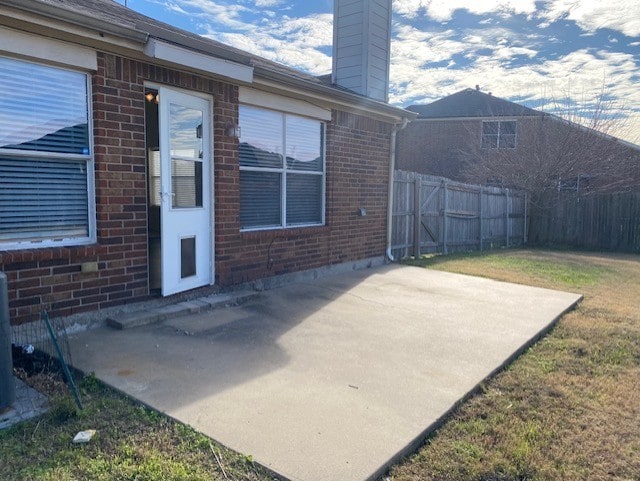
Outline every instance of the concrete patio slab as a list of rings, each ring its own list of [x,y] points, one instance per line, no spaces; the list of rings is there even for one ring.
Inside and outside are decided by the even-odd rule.
[[[307,481],[376,479],[394,461],[421,442],[456,403],[538,337],[581,299],[578,295],[405,266],[392,266],[356,271],[266,291],[242,305],[163,321],[155,325],[120,331],[104,327],[77,334],[71,340],[74,365],[151,406],[199,430],[290,479]]]
[[[10,407],[0,411],[0,430],[10,427],[16,424],[38,416],[44,414],[49,408],[48,400],[45,396],[29,386],[15,376],[12,381],[15,382],[15,401]]]

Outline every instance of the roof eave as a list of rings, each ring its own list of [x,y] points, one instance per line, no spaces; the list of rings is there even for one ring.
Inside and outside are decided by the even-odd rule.
[[[349,109],[369,113],[376,117],[395,122],[400,122],[404,119],[411,120],[417,119],[418,114],[392,105],[340,89],[334,88],[321,83],[287,75],[257,66],[254,66],[254,85],[266,87],[272,89],[282,89],[290,94],[293,89],[326,104],[339,105]]]
[[[376,118],[394,122],[401,122],[405,119],[412,120],[418,117],[417,113],[409,111],[341,89],[335,88],[322,83],[314,78],[307,79],[272,70],[261,65],[256,65],[251,56],[231,47],[217,45],[213,42],[184,35],[159,25],[149,24],[140,25],[133,22],[118,24],[100,19],[56,5],[36,0],[0,0],[0,5],[57,21],[92,30],[99,33],[101,43],[108,44],[114,40],[106,37],[117,37],[130,41],[130,52],[136,57],[142,56],[148,58],[148,43],[154,39],[173,44],[178,47],[217,59],[233,62],[252,68],[253,72],[253,79],[248,81],[239,79],[240,83],[279,92],[286,95],[295,95],[316,101],[330,107],[342,107],[351,111],[363,112]],[[179,66],[174,60],[170,62],[159,60],[163,64]]]
[[[90,28],[142,44],[146,43],[150,33],[137,29],[134,24],[125,25],[108,22],[103,21],[72,10],[34,0],[20,0],[20,2],[9,0],[0,0],[0,5],[18,9],[48,17],[53,19],[70,23],[81,27]]]

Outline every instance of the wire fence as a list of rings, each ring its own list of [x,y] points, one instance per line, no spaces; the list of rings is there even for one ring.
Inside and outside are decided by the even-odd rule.
[[[21,324],[12,327],[12,338],[11,345],[14,370],[19,377],[26,379],[40,376],[46,378],[52,376],[58,376],[62,377],[73,395],[79,408],[82,409],[82,404],[75,383],[80,374],[68,368],[72,363],[68,334],[62,318],[50,319],[46,311],[42,311],[39,321]]]

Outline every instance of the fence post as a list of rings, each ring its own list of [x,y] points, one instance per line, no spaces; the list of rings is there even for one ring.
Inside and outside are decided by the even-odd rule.
[[[8,300],[8,285],[7,278],[5,273],[0,272],[0,411],[11,406],[15,401],[15,382],[13,378],[13,364],[11,348],[11,333]]]
[[[528,210],[528,195],[525,191],[524,196],[524,209],[523,240],[523,244],[525,245],[527,244],[528,230],[528,224],[527,220]]]
[[[480,234],[479,243],[480,251],[483,251],[483,197],[484,195],[483,186],[480,186],[479,195],[479,236]]]
[[[448,250],[447,246],[448,236],[447,232],[448,228],[448,203],[447,186],[447,182],[443,180],[443,241],[443,254],[448,254]]]
[[[414,204],[413,208],[414,212],[414,257],[417,259],[421,256],[421,243],[420,239],[421,227],[421,178],[417,176],[414,181]]]
[[[509,190],[507,187],[505,190],[505,231],[506,243],[506,247],[509,248],[510,227],[509,202]]]

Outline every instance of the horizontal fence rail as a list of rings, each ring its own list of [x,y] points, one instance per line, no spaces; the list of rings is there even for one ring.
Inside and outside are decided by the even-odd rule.
[[[466,184],[439,177],[396,170],[394,177],[393,217],[392,236],[392,253],[397,260],[413,256],[417,257],[426,253],[448,253],[462,251],[484,250],[521,245],[527,241],[528,198],[525,193],[502,188]]]

